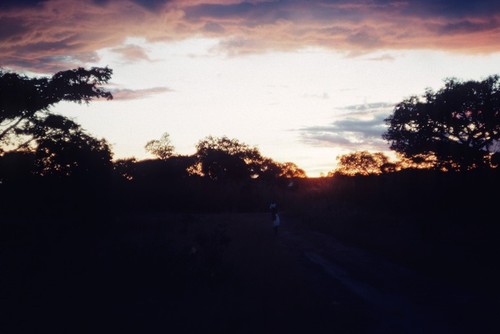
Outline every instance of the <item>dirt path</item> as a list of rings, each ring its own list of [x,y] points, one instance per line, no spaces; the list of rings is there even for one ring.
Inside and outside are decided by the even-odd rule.
[[[493,333],[498,329],[494,320],[499,309],[497,300],[491,295],[480,292],[473,286],[461,286],[452,281],[443,281],[431,276],[413,270],[361,249],[343,243],[331,236],[305,229],[291,219],[283,226],[280,237],[285,248],[292,249],[315,265],[315,269],[327,275],[328,279],[323,288],[339,289],[339,284],[352,294],[351,298],[358,298],[362,305],[367,326],[361,330],[371,333],[468,333],[474,332]],[[312,270],[306,273],[311,276]]]
[[[251,291],[252,305],[263,305],[261,318],[273,313],[276,318],[272,325],[289,324],[289,330],[331,333],[469,333],[479,330],[483,333],[493,333],[493,323],[496,301],[490,296],[477,294],[475,290],[449,282],[444,282],[411,270],[353,246],[349,246],[327,235],[305,229],[288,217],[284,217],[279,236],[273,237],[268,215],[256,215],[249,217],[240,217],[238,222],[233,222],[233,229],[228,229],[234,240],[231,251],[231,263],[238,263],[237,271],[244,286],[241,291]]]
[[[274,237],[269,214],[241,215],[228,225],[228,233],[232,240],[225,259],[234,266],[230,281],[235,299],[232,304],[230,313],[244,316],[238,324],[236,332],[240,333],[368,333],[374,319],[369,318],[363,301],[339,283],[334,281],[313,263],[304,256],[303,250],[290,244],[292,229],[284,223],[278,235]]]

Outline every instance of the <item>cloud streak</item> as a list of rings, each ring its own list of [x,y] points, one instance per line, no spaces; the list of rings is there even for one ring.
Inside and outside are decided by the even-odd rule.
[[[51,72],[96,60],[98,50],[105,48],[115,48],[132,61],[144,60],[148,57],[138,49],[128,49],[123,44],[128,37],[141,37],[151,41],[169,41],[202,36],[220,39],[219,50],[231,54],[253,53],[271,50],[290,50],[312,46],[329,48],[353,55],[364,54],[374,51],[401,49],[437,49],[468,53],[500,52],[500,3],[495,0],[465,1],[426,0],[410,1],[368,0],[349,1],[345,0],[312,0],[308,1],[288,0],[279,1],[195,0],[81,0],[9,1],[0,3],[0,52],[1,66],[17,68],[41,72]]]
[[[162,93],[172,92],[171,88],[165,87],[152,87],[154,88],[138,89],[135,90],[131,89],[126,89],[120,88],[110,89],[114,100],[132,100],[145,98],[149,97],[153,95],[164,94]]]
[[[386,130],[384,119],[390,114],[394,105],[389,103],[371,103],[373,104],[354,105],[341,108],[346,113],[335,121],[325,126],[313,126],[299,129],[302,140],[307,143],[314,146],[326,146],[333,147],[350,151],[359,151],[363,150],[374,151],[388,151],[388,145],[381,137],[382,133]]]

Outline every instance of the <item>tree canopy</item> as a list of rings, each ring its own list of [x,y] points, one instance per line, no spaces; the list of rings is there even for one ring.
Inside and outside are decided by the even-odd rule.
[[[197,143],[196,148],[197,150],[195,154],[201,174],[215,180],[232,179],[244,179],[259,175],[259,166],[263,159],[257,148],[242,143],[236,139],[231,139],[225,136],[219,137],[208,136]]]
[[[164,133],[159,140],[150,140],[145,146],[145,150],[160,159],[165,160],[169,158],[173,155],[175,147],[171,143],[170,136],[168,133]]]
[[[111,170],[112,166],[111,160],[112,154],[110,147],[104,139],[99,140],[89,135],[78,124],[64,116],[51,113],[50,107],[59,102],[66,101],[81,103],[86,103],[99,98],[112,99],[112,94],[102,87],[111,79],[112,69],[95,67],[90,69],[79,68],[56,73],[50,78],[32,78],[15,73],[0,70],[0,155],[3,161],[22,162],[23,168],[31,173],[42,175],[54,175],[77,176],[90,175],[95,176]],[[27,162],[31,162],[32,167],[28,168]]]
[[[338,166],[333,173],[329,173],[330,176],[337,173],[343,175],[358,175],[381,174],[392,169],[389,162],[389,158],[384,154],[380,152],[375,153],[371,153],[367,151],[361,151],[359,152],[355,152],[343,155],[337,157],[338,162]]]
[[[292,178],[305,178],[306,174],[304,170],[298,167],[295,163],[291,162],[286,162],[284,163],[278,163],[280,170],[279,177]]]
[[[195,153],[196,163],[190,170],[214,180],[242,179],[257,178],[269,181],[278,178],[305,177],[305,172],[292,162],[280,163],[263,156],[256,147],[252,147],[235,139],[231,139],[227,137],[218,137],[208,136],[200,141],[196,146],[197,152]]]
[[[98,98],[112,99],[112,94],[106,90],[102,86],[110,80],[113,71],[108,68],[93,67],[89,70],[82,68],[58,72],[50,78],[33,78],[15,73],[0,70],[0,152],[26,149],[36,139],[43,135],[43,125],[50,125],[45,118],[50,114],[49,108],[60,101],[68,101],[80,103],[88,103],[92,100]]]
[[[499,153],[500,127],[500,77],[495,75],[480,81],[462,81],[455,79],[449,79],[445,81],[445,86],[436,92],[428,89],[422,97],[413,96],[396,105],[393,114],[385,120],[389,130],[382,135],[390,144],[390,148],[416,163],[426,164],[440,170],[468,170],[478,168],[491,167],[497,159],[493,157]]]
[[[80,177],[85,176],[94,176],[102,175],[112,170],[112,153],[110,147],[104,139],[99,140],[85,133],[79,125],[72,121],[62,116],[56,115],[50,115],[45,118],[44,124],[41,124],[43,135],[37,137],[36,157],[37,167],[37,172],[42,175],[48,175],[55,174],[59,175]]]

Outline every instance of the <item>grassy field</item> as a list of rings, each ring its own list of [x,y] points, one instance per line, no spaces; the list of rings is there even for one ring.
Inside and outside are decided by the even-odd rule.
[[[280,237],[273,236],[268,213],[254,213],[248,214],[176,215],[166,214],[115,217],[109,221],[76,221],[69,219],[15,222],[2,225],[2,333],[109,332],[164,333],[255,333],[259,332],[300,333],[307,332],[322,333],[341,332],[361,333],[370,323],[361,303],[345,289],[331,286],[325,277],[311,269],[299,252],[286,247]]]
[[[84,204],[67,195],[61,203],[46,199],[52,206],[43,215],[27,214],[21,217],[23,203],[9,193],[7,197],[16,202],[9,217],[2,217],[0,228],[0,333],[93,333],[98,332],[177,333],[454,333],[487,332],[497,310],[499,272],[497,265],[499,230],[496,220],[491,218],[496,202],[484,189],[496,184],[485,178],[454,176],[436,179],[427,176],[373,178],[298,180],[291,186],[272,188],[233,184],[193,192],[198,197],[189,202],[190,191],[177,199],[186,205],[187,212],[202,212],[208,208],[212,213],[157,213],[165,201],[160,184],[157,192],[128,192],[100,205],[107,210],[100,216],[98,209],[85,210]],[[272,197],[278,201],[283,222],[278,236],[274,236],[266,204]],[[79,211],[71,215],[71,203],[80,204]],[[65,213],[53,214],[61,206]]]

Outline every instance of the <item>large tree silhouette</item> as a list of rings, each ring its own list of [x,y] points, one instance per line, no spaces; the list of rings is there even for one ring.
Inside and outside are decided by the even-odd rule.
[[[373,153],[366,151],[361,151],[357,152],[351,153],[337,157],[338,163],[338,167],[332,172],[328,174],[331,176],[335,174],[348,175],[359,175],[380,174],[391,169],[390,167],[389,158],[381,152]]]
[[[190,171],[215,180],[242,180],[251,178],[266,181],[270,181],[281,178],[290,178],[305,177],[306,173],[295,164],[290,162],[280,163],[262,155],[256,147],[252,147],[235,139],[231,139],[227,137],[217,137],[209,136],[200,140],[196,147],[197,151],[195,154],[196,161],[194,165],[190,167]]]
[[[36,139],[37,145],[35,153],[36,159],[36,172],[41,175],[56,175],[69,176],[81,178],[94,177],[92,178],[101,177],[112,171],[112,152],[107,142],[103,139],[99,140],[89,135],[76,123],[62,116],[56,115],[49,115],[44,120],[43,124],[38,124],[42,135],[36,135]]]
[[[244,179],[258,176],[263,158],[258,149],[240,142],[236,139],[231,139],[225,136],[220,138],[209,136],[204,139],[200,140],[196,147],[197,151],[195,155],[197,162],[197,167],[201,174],[214,180],[240,179]]]
[[[45,136],[45,131],[49,131],[47,127],[52,123],[46,121],[50,113],[50,107],[62,101],[68,101],[80,103],[88,103],[92,100],[98,98],[112,99],[112,94],[101,87],[111,79],[112,69],[95,67],[88,70],[81,68],[59,72],[49,78],[32,78],[12,72],[0,70],[0,152],[25,150],[32,147],[36,140]]]
[[[51,113],[50,108],[55,104],[62,101],[69,101],[79,103],[88,103],[94,99],[102,98],[111,99],[112,95],[102,87],[111,78],[112,70],[105,68],[78,68],[57,73],[49,78],[33,78],[10,72],[0,71],[0,153],[2,181],[15,180],[17,173],[13,173],[12,169],[21,168],[24,175],[52,175],[93,178],[105,175],[112,170],[112,154],[108,144],[104,139],[99,140],[91,136],[73,121],[63,116]]]
[[[500,76],[491,76],[481,81],[460,81],[456,79],[449,79],[445,81],[445,86],[436,92],[429,90],[421,97],[413,96],[403,101],[396,106],[392,115],[388,117],[385,121],[389,128],[383,136],[390,144],[390,148],[417,163],[427,164],[437,169],[446,170],[467,170],[492,166],[496,159],[494,155],[498,155],[499,149],[498,144],[500,137]]]

